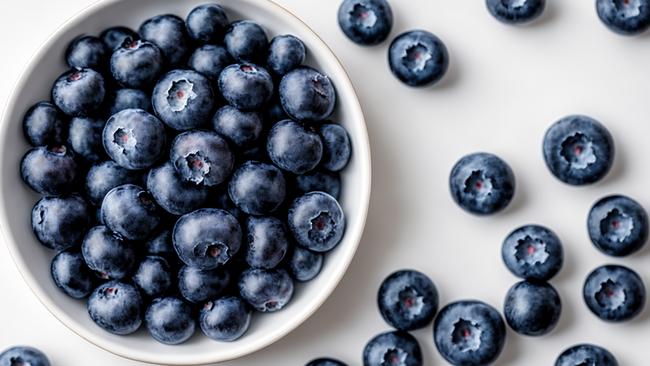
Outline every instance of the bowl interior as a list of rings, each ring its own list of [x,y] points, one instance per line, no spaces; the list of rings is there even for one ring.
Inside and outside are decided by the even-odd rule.
[[[341,200],[347,219],[347,229],[343,241],[326,259],[322,273],[308,285],[299,285],[293,300],[287,308],[277,313],[256,316],[248,333],[241,339],[232,343],[222,343],[211,341],[199,333],[188,342],[180,346],[166,346],[156,342],[142,329],[136,334],[124,337],[111,335],[95,325],[87,315],[85,302],[69,298],[55,288],[49,273],[51,259],[54,253],[38,244],[31,230],[30,211],[39,197],[24,185],[19,175],[20,159],[29,147],[22,136],[22,121],[25,111],[35,102],[49,99],[52,82],[67,68],[63,62],[65,49],[69,41],[79,34],[98,34],[108,26],[125,25],[135,29],[146,19],[157,14],[170,13],[184,17],[195,6],[205,2],[201,0],[138,0],[107,0],[87,9],[63,26],[40,50],[26,69],[9,101],[0,131],[0,157],[2,176],[0,180],[0,224],[5,240],[16,263],[28,284],[43,303],[56,317],[72,330],[92,343],[119,355],[141,361],[160,364],[201,364],[228,360],[253,352],[274,342],[306,320],[326,299],[342,277],[356,250],[364,226],[370,191],[370,159],[367,134],[360,106],[352,86],[343,68],[327,46],[303,23],[281,7],[267,0],[243,0],[219,1],[227,10],[231,19],[253,19],[265,27],[271,37],[278,34],[290,33],[300,37],[308,47],[308,62],[331,77],[337,89],[338,103],[334,119],[347,128],[352,140],[354,152],[349,166],[343,175],[343,189]]]

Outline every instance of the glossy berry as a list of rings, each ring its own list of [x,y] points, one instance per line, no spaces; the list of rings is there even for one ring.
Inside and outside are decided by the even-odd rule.
[[[549,280],[553,277],[561,270],[564,260],[563,248],[560,240],[554,232],[547,228],[537,225],[527,225],[518,228],[511,232],[506,238],[503,243],[501,252],[503,260],[507,267],[514,275],[523,279],[545,281]]]
[[[261,136],[263,129],[263,117],[259,112],[249,111],[242,111],[232,106],[226,105],[218,110],[212,120],[212,126],[216,132],[226,138],[229,142],[238,147],[243,148],[252,146]]]
[[[89,231],[83,241],[81,249],[84,259],[89,268],[95,272],[97,276],[103,279],[119,280],[124,279],[132,273],[136,263],[136,253],[133,244],[124,240],[104,226],[96,226]]]
[[[219,43],[222,39],[229,22],[226,12],[220,5],[214,4],[206,4],[197,7],[192,10],[187,17],[186,24],[189,35],[192,39],[201,43]]]
[[[349,136],[347,132],[342,126],[335,124],[324,124],[320,127],[319,131],[323,144],[323,157],[320,164],[325,169],[332,171],[342,171],[347,165],[351,156],[351,144]]]
[[[505,343],[506,333],[505,324],[498,311],[489,305],[479,301],[460,301],[449,304],[441,309],[434,323],[434,342],[441,355],[450,363],[457,366],[477,366],[490,364],[498,358]]]
[[[128,38],[135,40],[138,38],[138,34],[131,29],[123,26],[115,26],[105,30],[100,34],[100,38],[104,43],[108,50],[111,52],[123,44],[124,41]]]
[[[238,208],[248,214],[255,215],[262,215],[269,214],[277,210],[284,201],[286,193],[286,183],[282,172],[275,166],[258,162],[250,161],[243,164],[234,173],[229,183],[228,189],[231,200],[236,204]]]
[[[121,85],[126,88],[147,89],[153,86],[163,70],[164,61],[162,52],[155,44],[142,40],[137,40],[133,38],[126,38],[113,53],[111,57],[110,64],[111,73],[114,79]]]
[[[312,279],[316,278],[321,271],[324,260],[324,255],[321,253],[313,252],[307,249],[295,246],[288,258],[287,267],[288,272],[296,281],[303,282],[311,281]]]
[[[106,122],[101,119],[82,117],[73,117],[70,122],[68,136],[68,146],[80,157],[89,162],[96,162],[102,160],[105,156],[105,152],[102,141],[102,134]]]
[[[14,346],[3,351],[0,355],[0,366],[49,366],[51,365],[46,355],[38,349],[27,346]]]
[[[182,179],[197,185],[212,186],[218,185],[225,181],[230,175],[234,166],[234,156],[226,140],[216,133],[211,131],[196,130],[183,133],[177,136],[172,143],[170,155],[170,159],[176,170]]]
[[[389,4],[386,0],[344,0],[338,10],[338,23],[341,29],[348,38],[354,42],[361,45],[374,45],[383,42],[389,35],[393,25],[393,16],[391,8]]]
[[[88,68],[100,71],[106,68],[108,64],[109,49],[106,46],[102,40],[97,37],[85,35],[87,36],[81,36],[73,40],[69,45],[66,51],[65,57],[68,65],[73,68]]]
[[[643,309],[645,302],[646,294],[645,287],[642,280],[637,273],[626,267],[615,265],[606,265],[597,268],[587,276],[583,289],[583,297],[588,307],[593,313],[604,321],[615,322],[620,322],[629,320],[637,316]]]
[[[296,68],[304,62],[306,55],[306,49],[304,43],[299,39],[292,35],[280,35],[273,38],[269,46],[267,61],[267,65],[272,72],[277,75],[283,75]]]
[[[272,269],[279,265],[284,258],[289,248],[289,243],[284,223],[279,219],[272,217],[258,217],[252,216],[247,219],[247,238],[246,261],[251,268],[259,268]]]
[[[23,128],[24,134],[27,140],[32,146],[60,145],[66,142],[67,125],[63,115],[53,104],[43,101],[32,106],[27,112],[23,120]]]
[[[80,299],[89,296],[95,287],[96,278],[94,274],[86,265],[80,252],[71,250],[67,250],[58,253],[53,259],[50,267],[52,279],[57,287],[67,295],[73,298]]]
[[[149,19],[142,24],[139,29],[139,34],[141,38],[154,44],[160,48],[168,64],[174,66],[182,64],[188,55],[189,47],[190,44],[189,39],[184,21],[176,15],[164,14]]]
[[[612,31],[623,35],[636,35],[645,32],[650,26],[650,2],[647,0],[596,0],[596,9],[599,17],[604,24]]]
[[[319,358],[310,361],[304,366],[346,366],[348,365],[338,360],[330,358]]]
[[[413,270],[402,270],[393,273],[386,278],[382,283],[379,289],[377,297],[377,301],[380,312],[385,321],[393,327],[399,330],[408,331],[422,328],[429,324],[433,319],[438,309],[439,301],[438,293],[434,284],[427,276],[420,272]]]
[[[156,298],[147,309],[145,315],[145,324],[152,337],[159,342],[170,345],[175,345],[183,343],[192,337],[195,332],[196,323],[193,317],[193,312],[191,307],[180,299],[173,297]]]
[[[220,73],[229,65],[234,63],[233,59],[224,47],[219,45],[213,45],[207,44],[196,49],[189,59],[188,66],[192,69],[200,73],[214,81],[218,80]]]
[[[609,172],[614,160],[615,151],[612,137],[607,129],[597,121],[587,116],[574,115],[563,118],[551,126],[545,134],[543,145],[543,151],[546,164],[554,176],[565,183],[573,185],[584,185],[594,183],[602,179]]]
[[[33,231],[40,243],[46,247],[58,251],[66,249],[80,244],[90,224],[90,209],[86,202],[79,196],[74,195],[66,197],[44,197],[39,200],[32,209],[31,222]]]
[[[157,228],[161,220],[160,211],[150,194],[137,185],[131,184],[126,184],[117,187],[109,191],[102,202],[101,209],[101,216],[103,221],[108,228],[114,232],[129,240],[142,240],[148,238]]]
[[[395,77],[406,85],[414,87],[420,87],[434,84],[441,80],[447,71],[449,63],[449,57],[447,49],[444,43],[436,35],[424,30],[413,30],[401,34],[393,40],[390,46],[388,55],[389,65],[392,72]]]
[[[539,17],[544,11],[547,0],[486,0],[486,5],[489,12],[498,20],[507,24],[521,24],[529,22]]]
[[[292,203],[288,213],[288,226],[298,244],[306,248],[316,252],[326,252],[331,250],[338,245],[342,238],[345,230],[345,217],[342,209],[336,200],[331,196],[323,192],[312,192],[298,198]]]
[[[241,297],[255,309],[260,312],[272,312],[279,311],[287,305],[293,296],[294,290],[294,285],[292,280],[285,270],[248,269],[242,273],[239,282],[239,292]]]
[[[506,296],[504,306],[504,316],[509,326],[516,332],[523,335],[532,336],[542,336],[552,331],[558,323],[561,313],[562,307],[560,297],[556,290],[549,284],[542,282],[521,281],[510,288]]]
[[[571,347],[562,352],[562,354],[557,359],[554,365],[559,366],[593,365],[596,366],[617,366],[619,365],[615,357],[610,352],[603,348],[595,345],[587,344],[579,344]]]
[[[259,109],[265,105],[271,98],[273,94],[274,86],[272,78],[268,71],[262,67],[251,63],[244,63],[230,65],[224,69],[219,77],[218,82],[219,90],[226,101],[235,108],[243,110],[254,110]]]
[[[127,335],[133,333],[138,330],[142,322],[143,301],[137,289],[132,285],[116,281],[112,281],[101,285],[91,295],[87,305],[88,311],[91,318],[98,326],[111,333],[118,335]]]
[[[268,44],[268,39],[265,31],[261,26],[254,22],[249,20],[242,20],[231,23],[224,38],[225,45],[229,53],[236,59],[242,62],[253,62],[262,59],[267,52]]]
[[[252,312],[246,303],[237,297],[230,296],[211,301],[206,303],[200,311],[199,320],[200,327],[205,335],[211,339],[224,342],[231,342],[237,340],[247,331],[250,324]]]
[[[283,77],[280,83],[279,90],[280,100],[283,108],[288,115],[292,118],[299,121],[321,121],[326,119],[333,113],[336,102],[336,93],[332,82],[329,77],[311,68],[305,67],[300,67],[290,72]]]
[[[293,188],[298,196],[300,196],[313,191],[321,191],[329,194],[333,197],[338,200],[340,196],[341,188],[341,179],[339,173],[322,170],[315,170],[295,177]]]
[[[164,258],[157,256],[146,256],[140,263],[133,276],[133,281],[138,287],[142,293],[152,298],[156,298],[166,294],[171,289],[173,276],[169,264]]]
[[[86,192],[87,196],[91,202],[96,205],[101,205],[103,199],[110,190],[118,186],[125,184],[137,184],[141,182],[142,178],[139,172],[123,168],[113,161],[109,160],[93,165],[88,172],[85,182]]]
[[[77,164],[74,159],[72,152],[64,145],[56,145],[48,147],[37,147],[30,150],[26,153],[21,162],[21,175],[24,182],[35,191],[44,195],[61,195],[69,192],[72,188],[77,176]]]
[[[648,217],[646,211],[639,203],[628,197],[620,195],[614,195],[605,197],[596,202],[589,212],[587,226],[590,238],[593,244],[604,253],[613,256],[625,256],[634,253],[644,246],[648,238]]]
[[[302,174],[313,170],[321,161],[323,154],[323,142],[321,138],[318,134],[311,131],[302,124],[289,120],[285,120],[275,124],[269,133],[267,144],[267,151],[274,164],[280,168],[295,174]]]
[[[178,276],[178,286],[181,294],[187,301],[199,304],[216,298],[224,292],[230,284],[231,276],[229,272],[221,268],[210,270],[203,270],[193,267],[185,266],[180,269]]]
[[[144,90],[123,88],[122,89],[118,89],[112,97],[108,110],[111,116],[123,110],[130,109],[141,109],[147,111],[151,111],[151,98]]]
[[[73,68],[61,75],[55,82],[52,89],[52,99],[57,107],[66,114],[70,116],[86,116],[91,114],[99,108],[104,100],[105,94],[105,90],[104,79],[101,74],[91,69],[85,68]]]
[[[508,164],[495,155],[487,153],[474,153],[463,157],[454,166],[450,175],[450,188],[452,197],[459,206],[468,212],[479,215],[490,215],[502,210],[510,204],[515,192],[515,176]]]
[[[390,365],[413,366],[419,366],[423,365],[421,349],[418,342],[411,334],[401,331],[393,331],[379,334],[370,340],[363,349],[363,362],[364,366],[381,366]]]
[[[171,162],[167,162],[161,166],[151,169],[147,178],[147,189],[150,193],[158,205],[166,211],[174,215],[182,215],[197,209],[201,207],[207,200],[209,193],[208,188],[202,185],[197,185],[192,182],[185,181],[177,172]]]

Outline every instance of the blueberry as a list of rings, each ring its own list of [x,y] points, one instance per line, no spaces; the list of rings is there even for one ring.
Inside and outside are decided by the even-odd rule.
[[[393,40],[390,46],[388,59],[390,68],[392,72],[399,80],[407,85],[414,87],[420,87],[434,84],[443,78],[448,68],[449,62],[449,55],[445,44],[436,36],[428,31],[420,30],[416,30],[406,32],[401,34]]]
[[[546,0],[486,0],[486,5],[489,12],[498,20],[507,24],[521,24],[529,22],[539,17],[544,11],[546,3]]]
[[[320,170],[315,170],[305,174],[297,175],[294,182],[294,189],[299,196],[314,191],[321,191],[329,194],[333,197],[338,200],[340,195],[341,187],[341,179],[339,173]]]
[[[303,282],[310,281],[318,276],[322,268],[324,255],[321,253],[317,253],[297,246],[293,248],[292,252],[288,258],[287,267],[290,274],[296,281]]]
[[[89,296],[95,287],[95,277],[91,270],[86,265],[81,253],[77,251],[66,250],[58,253],[52,260],[50,269],[52,278],[56,286],[67,295],[73,298],[80,299]]]
[[[186,59],[189,49],[190,44],[184,20],[175,15],[166,14],[159,15],[149,19],[142,24],[139,29],[139,34],[142,39],[153,43],[160,48],[169,65],[175,66],[183,63]]]
[[[342,126],[335,124],[324,124],[320,127],[319,131],[323,144],[323,157],[321,161],[321,166],[330,171],[339,171],[344,169],[347,165],[350,159],[351,153],[351,145],[349,136],[347,132]]]
[[[371,339],[366,345],[363,352],[363,362],[364,366],[385,366],[389,365],[412,366],[421,366],[423,363],[421,350],[417,341],[411,334],[401,331],[393,331],[391,332],[385,332],[378,335]]]
[[[221,136],[214,132],[208,131],[190,131],[178,135],[174,140],[171,148],[170,159],[176,170],[183,179],[198,185],[213,186],[219,185],[227,179],[230,175],[234,166],[234,156],[227,143]]]
[[[336,93],[332,82],[330,78],[313,69],[306,67],[299,67],[285,75],[280,82],[279,93],[282,106],[286,113],[292,118],[299,121],[321,121],[326,119],[333,113],[336,102]]]
[[[105,155],[105,151],[102,142],[102,133],[106,122],[100,119],[85,117],[75,117],[70,120],[68,139],[68,146],[79,156],[90,162],[96,162],[102,160]]]
[[[147,254],[157,256],[161,256],[167,258],[172,256],[176,256],[172,241],[171,234],[171,230],[167,229],[162,229],[159,233],[155,235],[145,242],[146,252]]]
[[[253,161],[249,161],[241,165],[238,170],[234,173],[229,183],[229,196],[239,209],[250,215],[263,215],[271,213],[278,209],[284,201],[286,193],[286,183],[282,172],[274,166],[267,164]]]
[[[553,330],[559,321],[562,307],[560,297],[556,290],[549,284],[542,282],[520,281],[510,288],[506,296],[504,306],[504,316],[509,326],[516,332],[523,335],[532,336],[541,336],[547,334]]]
[[[120,166],[112,160],[95,164],[90,169],[86,177],[86,192],[89,199],[94,205],[100,205],[106,194],[112,189],[118,186],[129,183],[134,184],[141,182],[141,175],[139,172],[126,169]]]
[[[207,187],[197,185],[191,182],[184,181],[176,171],[172,163],[168,162],[161,166],[151,169],[148,175],[147,182],[147,188],[159,206],[168,212],[174,215],[182,215],[197,209],[201,207],[207,199],[209,192]]]
[[[603,320],[611,322],[620,322],[632,319],[641,312],[645,303],[646,294],[644,285],[639,275],[627,267],[615,265],[606,265],[597,268],[589,274],[585,282],[583,290],[583,297],[589,309],[597,316]]]
[[[302,174],[311,171],[318,165],[322,158],[323,154],[323,142],[320,136],[316,133],[308,129],[302,124],[289,120],[285,120],[275,124],[269,133],[267,144],[267,151],[274,164],[284,170],[297,174]]]
[[[229,65],[234,63],[233,59],[224,47],[219,45],[211,45],[204,45],[196,49],[190,58],[188,64],[190,68],[200,73],[214,81],[218,80],[220,73]]]
[[[111,116],[123,110],[130,109],[141,109],[147,111],[151,110],[151,99],[144,91],[137,89],[130,89],[125,88],[117,90],[112,98],[109,108],[109,113]]]
[[[602,198],[594,204],[589,213],[587,225],[590,238],[593,244],[604,253],[613,256],[625,256],[634,253],[644,246],[648,238],[648,217],[646,211],[639,203],[628,197],[620,195],[614,195]]]
[[[305,366],[346,366],[348,365],[338,360],[330,358],[319,358],[311,361],[306,364]]]
[[[52,88],[52,99],[58,108],[66,114],[70,116],[81,116],[91,114],[101,106],[105,96],[105,90],[104,79],[101,74],[91,69],[85,68],[73,68],[61,75],[55,82]]]
[[[257,65],[248,63],[230,65],[224,69],[219,77],[218,82],[219,90],[228,103],[236,108],[244,110],[254,110],[259,109],[267,103],[271,98],[273,94],[274,85],[271,76],[266,69]]]
[[[231,278],[230,272],[221,268],[210,270],[203,270],[193,267],[185,266],[180,269],[178,276],[178,284],[181,295],[187,300],[193,303],[201,303],[218,297],[225,291],[230,284]]]
[[[273,123],[290,118],[284,110],[278,95],[276,94],[267,105],[264,111],[264,120]]]
[[[345,218],[342,209],[336,200],[331,196],[323,192],[311,192],[300,197],[293,201],[288,213],[288,224],[293,236],[299,245],[316,252],[326,252],[331,250],[338,245],[342,238],[345,230]]]
[[[65,57],[68,65],[73,68],[88,68],[96,70],[104,70],[108,64],[109,49],[106,46],[102,40],[97,37],[85,35],[87,36],[81,36],[73,40],[69,45],[66,51]]]
[[[221,41],[229,22],[226,12],[220,5],[214,4],[206,4],[197,7],[192,10],[187,17],[186,22],[188,33],[191,38],[201,43],[217,43]]]
[[[272,269],[279,265],[284,258],[289,247],[285,226],[281,220],[271,217],[260,217],[250,216],[247,221],[247,239],[246,262],[253,268],[257,268]]]
[[[21,174],[22,178],[27,185],[35,191],[44,195],[61,195],[67,193],[73,188],[72,186],[76,179],[77,171],[77,164],[74,159],[72,153],[63,145],[56,145],[48,147],[37,147],[30,150],[26,153],[21,162]]]
[[[212,125],[215,131],[222,135],[232,144],[240,148],[250,147],[259,139],[262,134],[263,128],[263,117],[259,112],[251,111],[242,111],[232,106],[226,105],[218,110],[212,120]]]
[[[143,301],[137,289],[132,285],[116,281],[112,281],[101,285],[91,295],[87,305],[89,315],[96,324],[108,332],[118,335],[127,335],[136,332],[142,323],[142,319]]]
[[[0,366],[50,366],[50,362],[45,354],[36,348],[25,346],[14,346],[3,351],[0,355]]]
[[[489,215],[504,209],[511,201],[515,192],[515,177],[507,163],[495,155],[487,153],[474,153],[463,157],[454,166],[450,175],[450,188],[453,198],[458,205],[468,212],[479,215]]]
[[[67,126],[63,115],[53,104],[43,101],[32,106],[27,112],[23,120],[23,126],[24,134],[27,140],[32,146],[59,145],[63,144],[66,140]]]
[[[157,256],[146,256],[140,263],[133,277],[133,281],[143,293],[152,298],[157,298],[167,293],[172,288],[172,273],[169,264],[164,258]]]
[[[192,70],[173,70],[165,75],[158,81],[152,95],[152,104],[156,113],[165,124],[176,130],[187,130],[205,125],[209,119],[214,107],[214,96],[210,81],[204,76]]]
[[[161,50],[153,43],[141,40],[136,40],[132,38],[127,38],[112,54],[110,62],[110,67],[113,78],[121,85],[126,88],[147,89],[157,80],[163,70],[163,56]]]
[[[159,210],[150,194],[137,185],[131,184],[126,184],[114,188],[106,194],[101,206],[101,216],[106,226],[123,237],[129,240],[143,240],[150,236],[156,229],[159,224],[161,219]]]
[[[550,127],[545,134],[543,145],[543,151],[546,164],[555,177],[564,182],[573,185],[582,185],[594,183],[602,179],[610,170],[613,163],[615,152],[613,139],[608,130],[601,124],[590,117],[579,115],[573,115],[561,119]]]
[[[555,366],[577,366],[581,365],[594,366],[617,366],[619,365],[615,357],[607,350],[601,347],[589,344],[579,344],[571,347],[565,350],[558,358],[555,363]]]
[[[285,270],[248,269],[242,273],[239,282],[239,289],[241,297],[255,309],[260,312],[272,312],[279,311],[287,305],[293,296],[294,289],[294,285],[292,280]]]
[[[105,226],[96,226],[89,231],[83,241],[81,249],[84,259],[89,268],[95,272],[100,278],[105,279],[121,280],[130,275],[136,264],[136,253],[132,243],[126,241],[111,231]]]
[[[155,164],[163,155],[166,141],[165,129],[161,121],[154,116],[143,110],[137,109],[128,109],[117,113],[108,120],[103,131],[103,141],[104,147],[109,156],[119,165],[129,170],[139,170],[148,168]]]
[[[218,209],[201,209],[182,216],[175,225],[173,233],[173,244],[180,258],[185,264],[205,270],[216,268],[225,264],[236,255],[241,246],[242,236],[242,231],[236,218],[226,211]]]
[[[284,75],[299,66],[304,62],[306,55],[306,49],[304,43],[299,39],[292,35],[280,35],[273,38],[269,46],[267,61],[270,70],[274,72],[277,75]]]
[[[361,45],[376,45],[386,40],[390,33],[393,25],[393,16],[391,8],[389,4],[386,0],[344,0],[338,10],[338,23],[341,29],[348,38],[354,42]]]
[[[102,31],[99,38],[103,41],[105,45],[111,52],[122,45],[127,38],[134,40],[138,39],[138,34],[131,29],[123,26],[115,26]]]
[[[204,334],[211,339],[219,341],[231,342],[236,340],[242,336],[248,329],[251,318],[251,310],[240,298],[229,296],[206,303],[200,312],[199,321],[200,326]]]
[[[226,47],[230,54],[238,60],[242,62],[251,62],[262,59],[266,56],[268,44],[268,40],[266,32],[261,26],[254,22],[249,20],[240,20],[232,23],[227,30],[224,39]]]
[[[434,323],[434,341],[439,352],[451,365],[464,366],[476,366],[490,364],[498,358],[504,346],[506,335],[505,323],[496,309],[480,301],[460,301],[449,304],[441,309]]]
[[[650,1],[646,0],[596,0],[596,9],[599,17],[604,24],[611,30],[619,34],[626,35],[635,35],[645,32],[650,26]]]
[[[386,278],[382,283],[379,289],[377,297],[377,301],[380,312],[385,321],[390,325],[399,330],[405,331],[409,331],[425,327],[432,321],[438,309],[439,299],[437,290],[433,282],[423,273],[413,270],[401,270],[393,273]]]
[[[78,196],[74,195],[67,197],[44,197],[40,199],[32,209],[31,223],[33,231],[40,243],[46,247],[52,249],[59,251],[80,244],[90,224],[90,209],[84,200]]]
[[[145,316],[145,323],[149,332],[154,339],[164,344],[173,345],[181,344],[189,339],[194,334],[196,323],[192,315],[192,308],[180,299],[172,297],[159,298],[154,300],[146,311]]]
[[[557,235],[549,229],[538,225],[527,225],[518,228],[511,232],[503,242],[501,254],[506,267],[516,276],[524,279],[545,281],[549,280],[557,274],[562,267],[564,259],[563,250],[561,242]]]

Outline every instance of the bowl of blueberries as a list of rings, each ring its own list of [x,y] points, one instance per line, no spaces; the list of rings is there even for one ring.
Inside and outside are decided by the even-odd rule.
[[[343,67],[325,43],[299,19],[270,0],[246,0],[221,2],[157,0],[105,0],[83,11],[60,28],[39,50],[20,79],[6,109],[0,134],[3,175],[0,185],[0,227],[15,262],[28,285],[53,315],[82,338],[115,354],[143,362],[171,365],[205,364],[237,358],[272,344],[302,323],[326,300],[343,276],[356,251],[364,228],[370,193],[370,152],[366,128],[359,101]]]

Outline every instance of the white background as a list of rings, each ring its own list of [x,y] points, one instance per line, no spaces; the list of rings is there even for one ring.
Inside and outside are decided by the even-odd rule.
[[[594,342],[608,347],[623,365],[644,365],[650,357],[650,311],[628,324],[605,324],[589,313],[581,299],[582,280],[590,270],[603,263],[616,262],[633,267],[650,284],[650,249],[623,260],[609,259],[592,248],[585,230],[586,213],[593,201],[609,193],[625,193],[650,208],[648,191],[650,146],[650,35],[630,39],[612,34],[598,22],[592,0],[550,1],[545,16],[530,27],[514,28],[498,24],[487,12],[482,1],[391,0],[396,20],[392,35],[411,28],[424,28],[439,35],[451,52],[451,69],[440,85],[425,89],[408,89],[390,75],[386,62],[387,43],[371,48],[358,47],[344,38],[336,23],[337,0],[277,0],[313,27],[335,51],[347,68],[358,91],[366,115],[373,155],[373,194],[367,227],[359,252],[341,284],[317,314],[283,340],[262,351],[227,365],[302,365],[313,357],[327,355],[337,357],[352,365],[360,364],[363,346],[374,334],[387,329],[376,308],[376,291],[381,280],[392,271],[404,267],[416,268],[430,275],[438,287],[443,303],[464,298],[479,298],[501,309],[505,292],[515,281],[500,261],[500,243],[507,233],[518,225],[535,222],[554,229],[565,244],[566,266],[553,281],[565,304],[561,321],[555,332],[541,338],[523,338],[509,331],[507,345],[497,365],[550,365],[564,348],[578,342]],[[0,349],[15,344],[30,344],[45,350],[55,365],[138,365],[107,353],[83,341],[54,319],[28,290],[3,247],[0,251]],[[614,135],[618,154],[613,171],[602,183],[586,188],[567,187],[554,179],[546,169],[541,156],[541,140],[546,127],[559,118],[570,113],[585,113],[602,121]],[[0,3],[0,100],[6,101],[15,80],[37,47],[65,20],[93,1],[87,0],[19,0]],[[518,179],[515,202],[503,213],[486,219],[469,216],[455,206],[448,193],[447,180],[449,169],[461,155],[478,150],[494,152],[510,163]],[[424,352],[425,365],[445,364],[433,346],[430,326],[416,333]]]

